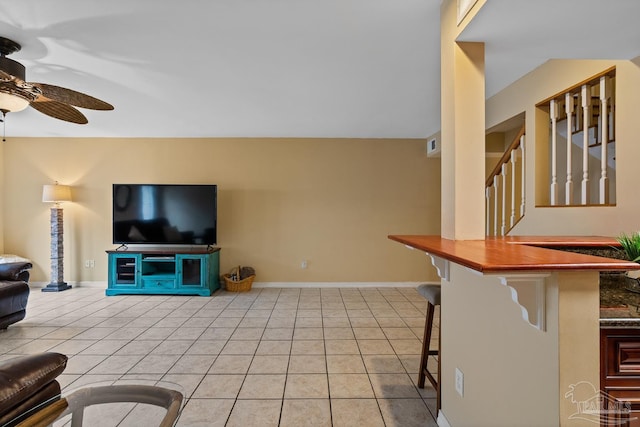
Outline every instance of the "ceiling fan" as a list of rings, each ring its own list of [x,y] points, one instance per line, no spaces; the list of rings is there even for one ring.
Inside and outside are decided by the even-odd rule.
[[[7,113],[21,111],[29,105],[38,111],[51,117],[65,121],[80,124],[88,123],[87,119],[76,107],[98,110],[113,110],[113,105],[80,92],[53,85],[25,81],[25,67],[18,62],[8,58],[6,56],[19,51],[22,47],[14,41],[0,36],[0,121],[3,121]]]

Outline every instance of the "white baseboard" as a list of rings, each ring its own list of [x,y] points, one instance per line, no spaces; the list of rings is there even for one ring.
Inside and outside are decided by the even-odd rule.
[[[414,288],[421,284],[440,284],[436,282],[422,281],[424,282],[254,282],[251,287],[258,288]],[[96,288],[107,289],[107,282],[101,281],[83,281],[75,282],[69,281],[68,284],[75,288]],[[35,288],[43,288],[47,286],[48,282],[29,282],[30,287]]]
[[[254,282],[252,286],[255,288],[377,288],[410,287],[414,288],[423,283],[430,283],[439,284],[439,282]]]
[[[441,410],[439,410],[438,413],[437,421],[437,425],[440,427],[451,427],[450,423],[448,421]]]

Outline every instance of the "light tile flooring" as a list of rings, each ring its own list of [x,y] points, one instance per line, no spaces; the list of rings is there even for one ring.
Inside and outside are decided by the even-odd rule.
[[[37,288],[30,294],[27,318],[0,333],[0,359],[45,351],[55,351],[69,355],[68,367],[59,379],[66,392],[88,385],[122,383],[160,384],[181,391],[186,398],[177,426],[435,426],[435,393],[428,383],[424,390],[416,387],[426,306],[425,300],[412,288],[262,288],[239,294],[219,291],[211,297],[159,296],[104,296],[104,289],[76,288],[59,293],[43,293]],[[120,404],[110,409],[94,411],[91,425],[152,426],[161,415],[140,407]]]

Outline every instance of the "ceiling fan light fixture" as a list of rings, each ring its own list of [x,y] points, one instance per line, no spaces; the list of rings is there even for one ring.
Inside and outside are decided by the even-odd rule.
[[[0,110],[6,113],[11,112],[17,112],[23,110],[29,106],[29,100],[13,94],[5,93],[0,92]]]
[[[113,110],[113,105],[80,92],[50,84],[29,82],[25,81],[25,67],[20,63],[5,56],[19,51],[22,47],[14,41],[0,36],[0,122],[4,122],[5,115],[10,112],[15,112],[23,110],[29,105],[37,111],[54,118],[77,124],[86,124],[88,120],[76,107],[86,108],[96,110]]]
[[[4,56],[5,54],[10,53],[16,49],[19,50],[20,46],[19,45],[11,46],[4,43],[0,43],[0,70],[11,75],[23,80],[25,79],[25,67],[20,63]],[[0,88],[0,110],[4,113],[22,111],[29,105],[30,100],[13,93],[16,92],[9,87],[5,88]]]

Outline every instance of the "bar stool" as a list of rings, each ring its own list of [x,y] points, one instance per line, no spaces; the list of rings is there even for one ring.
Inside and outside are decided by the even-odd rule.
[[[441,285],[434,285],[424,284],[417,287],[417,292],[427,300],[427,309],[420,366],[419,373],[418,388],[424,388],[425,378],[428,379],[436,391],[437,395],[437,408],[440,409],[440,402],[441,394],[439,385],[441,377],[440,356],[440,332],[439,334],[437,350],[430,350],[430,343],[433,326],[435,307],[441,305]],[[437,380],[427,368],[428,359],[431,354],[437,356],[438,363]]]

